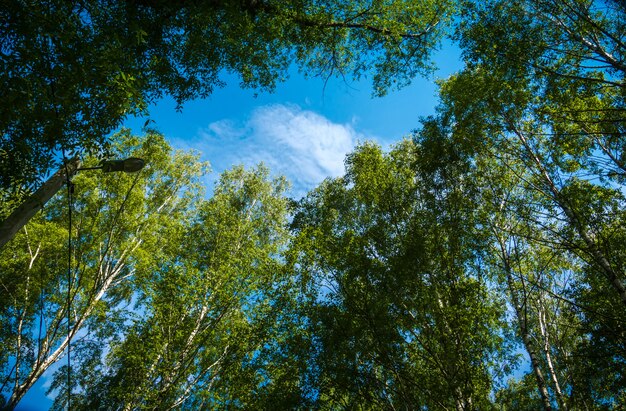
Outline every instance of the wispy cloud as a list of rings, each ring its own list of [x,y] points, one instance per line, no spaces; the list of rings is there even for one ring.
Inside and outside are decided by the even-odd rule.
[[[203,158],[211,162],[214,175],[237,164],[252,166],[262,162],[266,164],[274,174],[284,174],[293,184],[293,195],[301,196],[321,182],[325,177],[335,177],[344,173],[344,157],[359,140],[367,138],[355,130],[352,125],[335,123],[323,116],[312,111],[304,110],[298,106],[277,104],[258,108],[253,111],[245,122],[237,122],[227,119],[211,123],[205,129],[201,130],[195,140],[182,142],[178,146],[200,150]]]

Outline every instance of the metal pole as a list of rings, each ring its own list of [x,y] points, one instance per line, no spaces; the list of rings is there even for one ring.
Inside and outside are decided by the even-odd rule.
[[[53,175],[34,193],[23,203],[17,209],[12,212],[10,216],[1,223],[0,228],[0,249],[13,238],[18,231],[53,197],[70,177],[74,175],[79,167],[80,162],[77,156],[67,162],[67,166],[63,166]],[[69,175],[66,175],[66,168]]]

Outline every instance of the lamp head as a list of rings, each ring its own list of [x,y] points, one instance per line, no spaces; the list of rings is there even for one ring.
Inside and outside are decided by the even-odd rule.
[[[135,157],[131,157],[123,160],[103,160],[101,164],[103,172],[123,172],[130,173],[139,171],[145,166],[145,162],[143,159]]]

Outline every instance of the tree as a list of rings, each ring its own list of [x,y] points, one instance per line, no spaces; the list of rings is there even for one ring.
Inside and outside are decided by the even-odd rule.
[[[482,241],[472,218],[471,182],[463,177],[467,165],[444,139],[426,134],[414,142],[404,141],[385,155],[377,145],[367,143],[357,148],[346,160],[347,172],[344,177],[324,182],[302,202],[294,220],[298,271],[310,293],[312,376],[318,395],[318,406],[323,408],[430,409],[482,409],[490,406],[489,394],[492,386],[494,365],[504,353],[499,336],[502,324],[496,296],[491,293],[479,265]]]
[[[286,240],[286,199],[283,194],[286,187],[284,179],[268,180],[268,169],[261,167],[251,171],[238,167],[222,174],[211,199],[199,202],[169,237],[161,262],[136,280],[137,313],[121,339],[113,344],[103,364],[100,358],[87,357],[80,366],[82,393],[74,399],[72,406],[78,409],[168,409],[191,408],[198,409],[247,408],[259,400],[254,397],[272,386],[272,368],[262,364],[260,352],[271,340],[275,314],[272,306],[275,299],[276,287],[284,273],[278,255]],[[57,396],[56,408],[61,409],[66,399]],[[56,381],[61,387],[66,381],[61,377]]]
[[[574,330],[581,325],[576,316],[570,313],[577,304],[565,298],[580,279],[576,264],[561,245],[544,234],[553,223],[546,221],[535,222],[536,216],[541,214],[541,200],[527,184],[531,178],[525,165],[511,156],[501,153],[496,162],[492,159],[482,159],[478,175],[481,187],[481,223],[490,234],[493,250],[486,262],[507,298],[512,312],[511,321],[515,326],[516,339],[520,340],[528,356],[532,372],[527,377],[534,377],[536,387],[527,384],[529,380],[517,382],[509,381],[506,388],[499,390],[498,395],[508,398],[509,392],[512,400],[532,404],[537,394],[540,400],[534,407],[541,405],[548,410],[555,408],[566,410],[572,402],[566,393],[573,391],[569,383],[572,379],[566,362],[582,339]]]
[[[12,409],[49,367],[66,356],[71,348],[73,357],[81,357],[85,351],[97,356],[105,350],[106,342],[119,338],[120,327],[128,315],[126,307],[133,298],[135,278],[157,265],[161,256],[160,241],[197,193],[197,180],[204,166],[192,155],[180,153],[174,155],[162,136],[152,132],[143,138],[135,138],[125,130],[112,138],[114,152],[122,156],[140,155],[150,164],[136,175],[81,173],[74,178],[74,194],[68,204],[67,192],[54,198],[38,216],[2,250],[0,277],[0,329],[3,346],[0,364],[2,370],[1,389],[6,408]],[[68,250],[67,229],[71,228],[71,249]],[[68,214],[71,205],[72,223],[69,228]],[[86,163],[93,163],[97,159],[89,158]]]
[[[200,1],[125,0],[109,1],[93,0],[70,3],[64,1],[30,2],[10,0],[0,10],[1,65],[0,86],[4,91],[0,122],[0,187],[7,190],[3,195],[8,198],[31,188],[62,155],[86,153],[106,157],[110,132],[130,113],[146,112],[148,105],[164,95],[171,95],[180,106],[187,100],[209,95],[215,87],[222,86],[224,73],[238,74],[241,86],[272,90],[277,81],[284,79],[291,62],[296,61],[305,72],[325,76],[341,75],[372,76],[376,94],[383,94],[390,86],[407,84],[414,75],[429,70],[429,52],[438,42],[442,27],[452,14],[453,2],[449,0],[418,2],[398,0],[392,2],[346,1],[321,2],[307,1],[282,2],[249,0],[234,2],[216,0]]]
[[[624,263],[621,243],[624,206],[620,135],[624,124],[623,73],[622,68],[624,8],[612,2],[558,1],[499,2],[466,3],[468,17],[457,26],[456,36],[464,49],[467,68],[442,84],[442,101],[437,118],[449,127],[457,147],[483,168],[478,175],[485,177],[481,191],[492,196],[488,222],[496,235],[494,241],[500,251],[500,265],[513,281],[508,285],[512,306],[529,315],[523,317],[516,313],[521,337],[529,332],[526,348],[537,353],[534,372],[540,400],[546,408],[564,408],[618,406],[623,400],[623,381],[615,370],[623,364],[623,324],[619,319],[624,311]],[[549,270],[538,276],[542,256],[566,257],[564,270]],[[567,287],[562,286],[563,275],[570,275],[571,281]],[[567,312],[557,308],[562,304],[569,306]]]

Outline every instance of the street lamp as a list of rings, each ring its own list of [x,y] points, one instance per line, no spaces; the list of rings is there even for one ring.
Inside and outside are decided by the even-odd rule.
[[[92,167],[80,168],[80,161],[77,156],[71,159],[54,174],[36,191],[6,218],[0,225],[0,249],[13,238],[18,231],[43,207],[52,196],[58,192],[65,182],[79,171],[83,170],[102,169],[103,172],[125,172],[129,173],[141,170],[145,164],[144,160],[136,157],[131,157],[124,160],[105,160],[101,161],[100,166]]]

